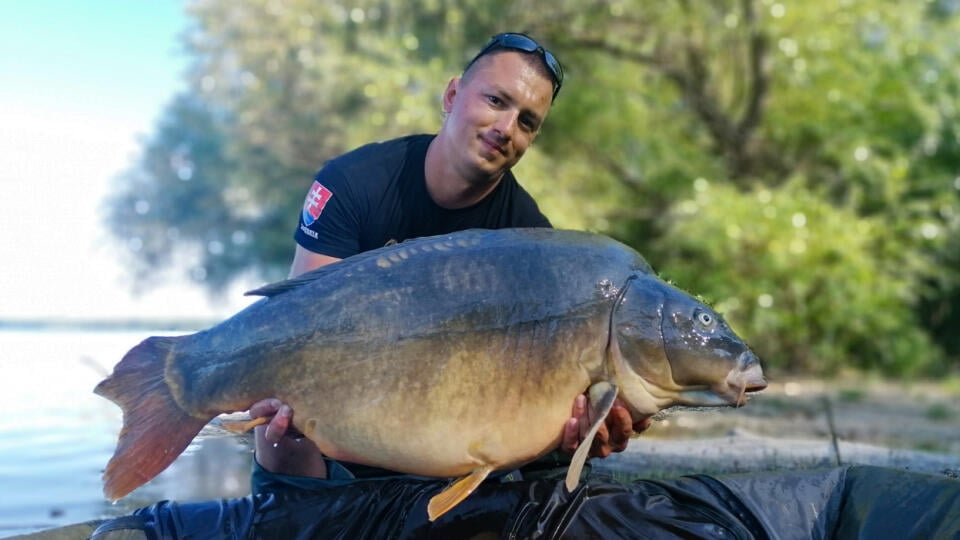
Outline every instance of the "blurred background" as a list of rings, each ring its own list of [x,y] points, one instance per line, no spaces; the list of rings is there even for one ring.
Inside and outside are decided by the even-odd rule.
[[[541,134],[516,173],[556,226],[607,233],[638,249],[663,277],[710,302],[757,351],[773,384],[767,396],[707,427],[700,412],[667,417],[647,435],[650,439],[728,433],[734,417],[767,436],[854,440],[945,455],[945,471],[960,469],[960,41],[960,1],[814,0],[627,1],[435,1],[208,0],[139,4],[110,0],[93,5],[52,0],[8,4],[0,21],[0,261],[0,365],[7,418],[0,419],[0,533],[89,519],[117,509],[101,502],[98,477],[119,428],[119,410],[89,392],[125,351],[147,335],[201,329],[248,304],[242,291],[287,275],[298,212],[314,173],[326,160],[366,142],[439,128],[441,91],[494,32],[526,31],[550,48],[563,64],[567,79]],[[214,474],[224,485],[192,496],[244,493],[250,448],[227,445],[242,471]],[[157,487],[138,501],[190,495]],[[197,472],[193,472],[163,485],[186,486]],[[759,417],[781,420],[778,428],[759,423]],[[20,496],[29,488],[43,494],[31,500]],[[203,456],[203,441],[187,456]]]

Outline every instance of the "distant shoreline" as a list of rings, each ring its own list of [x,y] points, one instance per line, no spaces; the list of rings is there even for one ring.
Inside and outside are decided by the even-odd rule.
[[[127,330],[191,331],[201,330],[219,323],[222,319],[197,318],[199,319],[183,318],[169,319],[165,318],[143,319],[78,319],[62,318],[6,319],[0,318],[0,331],[13,330],[43,331],[48,330],[108,331]]]

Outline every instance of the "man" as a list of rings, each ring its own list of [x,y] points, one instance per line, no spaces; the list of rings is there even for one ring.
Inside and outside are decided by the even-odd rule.
[[[297,244],[290,273],[292,277],[355,254],[409,238],[442,234],[470,228],[549,227],[550,223],[511,172],[537,136],[560,89],[564,73],[554,55],[524,34],[506,33],[495,36],[466,66],[461,77],[451,78],[443,94],[442,107],[445,117],[437,135],[417,135],[364,146],[330,161],[321,169],[308,193],[295,236]],[[285,436],[294,412],[277,400],[264,400],[251,407],[251,416],[273,418],[267,426],[257,428],[254,490],[259,489],[263,475],[275,481],[278,475],[324,478],[332,475],[316,446],[301,437]],[[618,403],[599,434],[591,455],[602,456],[624,449],[632,432],[647,427],[649,419],[633,426],[628,410]],[[590,425],[586,413],[586,398],[580,395],[573,405],[572,417],[563,428],[562,449],[572,454]],[[357,475],[360,469],[355,466],[349,475]],[[345,474],[337,465],[337,476]]]
[[[484,482],[477,491],[435,522],[427,521],[427,501],[446,487],[447,480],[394,476],[355,480],[356,472],[324,459],[310,441],[284,435],[294,412],[275,399],[255,403],[251,415],[273,418],[265,429],[258,429],[254,496],[236,499],[182,503],[163,501],[98,525],[92,540],[143,538],[640,538],[957,538],[960,533],[960,483],[953,479],[873,467],[853,467],[718,477],[704,475],[623,483],[593,477],[568,493],[563,479],[543,478],[502,483]],[[447,87],[442,104],[447,116],[437,137],[420,136],[364,147],[332,161],[319,173],[305,204],[291,276],[391,241],[471,227],[550,226],[547,220],[509,172],[535,137],[563,80],[555,58],[525,35],[497,35]],[[631,430],[629,414],[620,406],[606,419],[610,430],[594,453],[599,456],[624,449]],[[584,396],[580,396],[564,429],[562,447],[572,452],[586,428]]]

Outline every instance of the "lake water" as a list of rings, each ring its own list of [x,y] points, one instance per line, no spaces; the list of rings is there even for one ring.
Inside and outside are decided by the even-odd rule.
[[[248,438],[206,433],[199,437],[173,465],[152,481],[113,505],[102,494],[101,474],[114,449],[122,418],[119,407],[92,392],[95,385],[105,377],[126,351],[150,335],[176,335],[172,332],[151,331],[40,331],[0,330],[0,489],[0,538],[77,522],[123,514],[162,499],[192,500],[239,496],[249,493],[249,474],[252,451]]]

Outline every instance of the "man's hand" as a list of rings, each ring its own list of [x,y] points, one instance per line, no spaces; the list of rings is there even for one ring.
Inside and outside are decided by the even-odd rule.
[[[256,427],[254,436],[257,462],[268,471],[283,474],[323,478],[327,476],[326,464],[319,449],[292,426],[293,409],[278,399],[264,399],[252,405],[249,411],[252,418],[270,418],[267,424]]]
[[[252,419],[271,417],[269,422],[264,429],[263,434],[264,439],[269,443],[274,445],[280,442],[283,436],[287,434],[293,414],[292,408],[276,398],[272,398],[259,401],[255,403],[250,407],[249,413]]]
[[[649,427],[652,420],[649,416],[634,423],[628,410],[621,401],[617,399],[604,422],[597,431],[590,450],[589,457],[607,457],[613,452],[622,452],[626,447],[633,432],[642,432]],[[572,411],[571,418],[566,422],[560,448],[566,452],[572,453],[577,449],[589,430],[591,425],[587,404],[587,398],[585,394],[580,394],[575,400]]]

